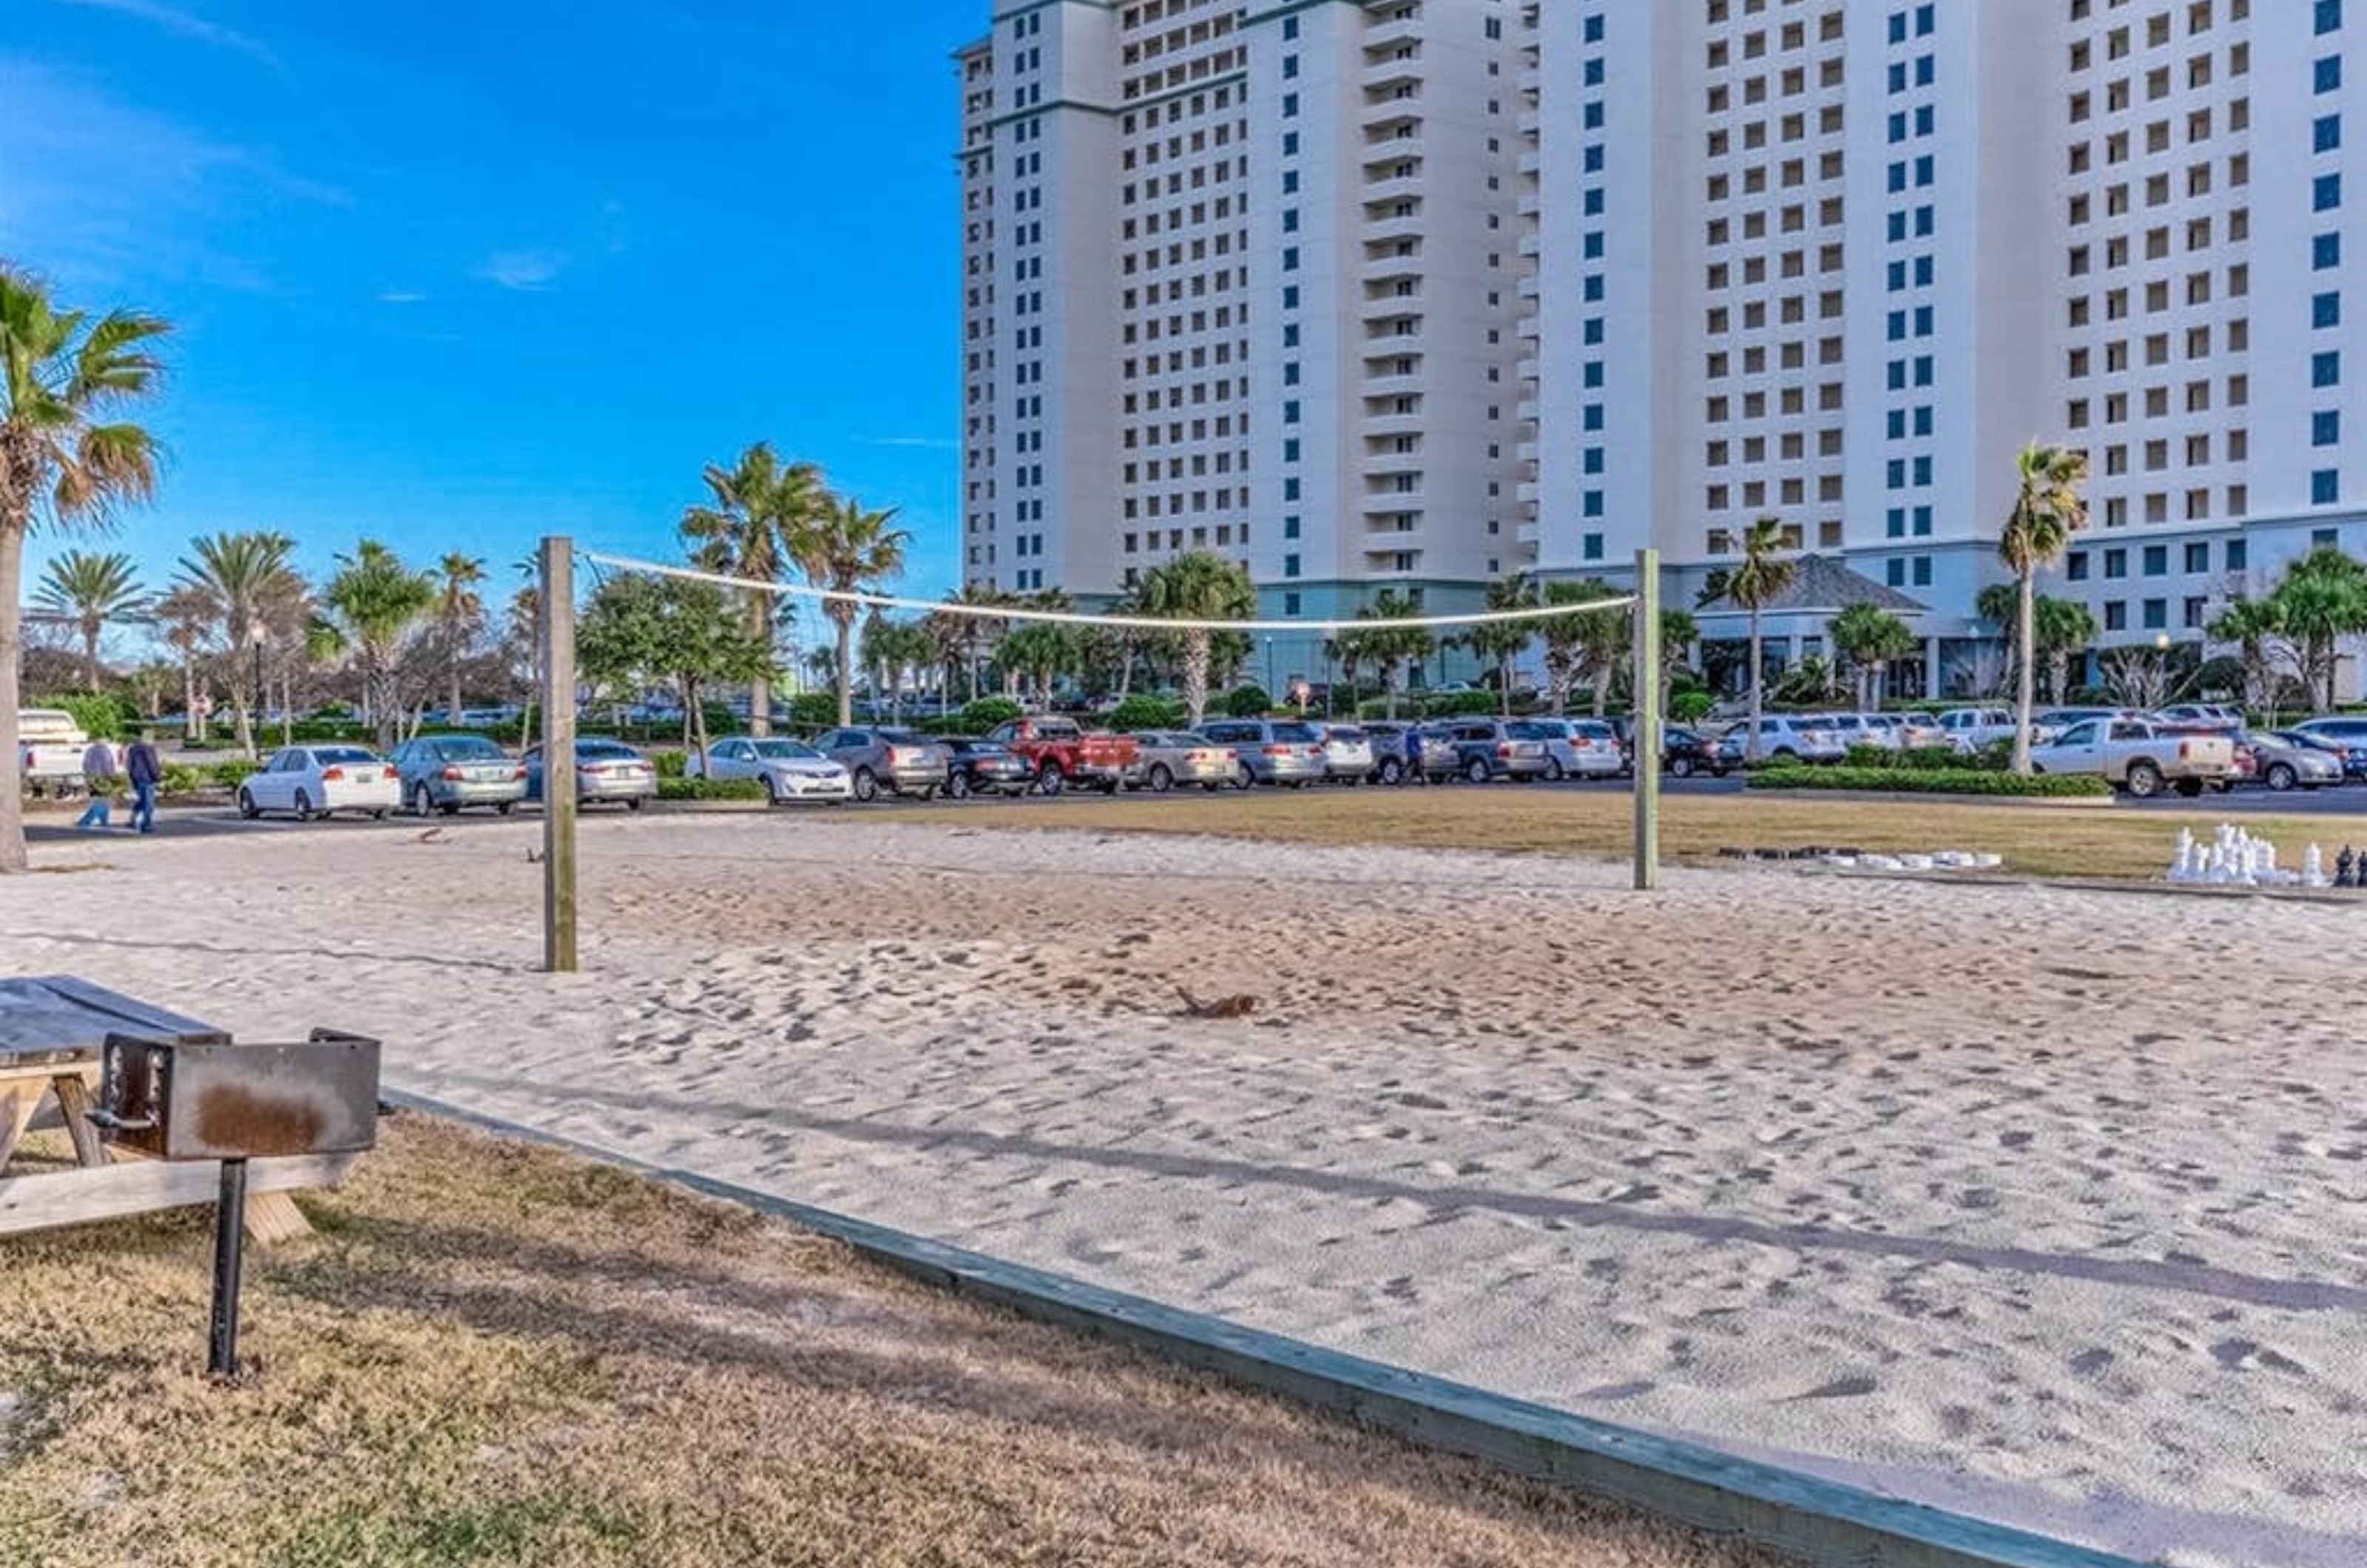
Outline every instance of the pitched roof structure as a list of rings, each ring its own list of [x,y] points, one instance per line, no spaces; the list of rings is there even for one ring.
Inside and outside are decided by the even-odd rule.
[[[1903,616],[1929,613],[1930,606],[1896,589],[1877,581],[1832,558],[1813,553],[1795,558],[1793,581],[1761,606],[1762,615],[1804,614],[1832,615],[1857,604],[1868,604]],[[1700,606],[1699,614],[1726,615],[1748,613],[1722,594]]]

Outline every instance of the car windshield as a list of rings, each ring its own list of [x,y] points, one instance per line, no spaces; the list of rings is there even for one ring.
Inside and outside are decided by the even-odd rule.
[[[379,761],[373,753],[366,750],[349,747],[325,747],[313,750],[312,755],[317,761],[323,764],[369,763]]]
[[[1273,737],[1277,742],[1291,743],[1313,743],[1319,739],[1312,727],[1293,723],[1274,725]]]
[[[815,750],[799,742],[784,739],[768,739],[751,742],[752,748],[758,757],[774,760],[787,759],[816,759],[821,755]]]
[[[638,758],[639,754],[628,747],[617,742],[598,740],[578,740],[576,750],[579,758],[594,757],[598,758],[630,760]],[[539,755],[538,746],[528,755]]]
[[[456,761],[482,760],[499,761],[506,759],[504,753],[492,742],[479,738],[448,738],[438,739],[437,744],[445,759]]]
[[[1351,744],[1364,741],[1366,738],[1365,732],[1359,728],[1343,726],[1335,726],[1329,730],[1330,738],[1332,741]]]
[[[897,745],[924,745],[930,743],[929,738],[907,730],[880,730],[879,739],[888,743]]]

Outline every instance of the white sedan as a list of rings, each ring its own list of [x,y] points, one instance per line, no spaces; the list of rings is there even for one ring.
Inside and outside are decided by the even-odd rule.
[[[763,783],[772,805],[807,801],[843,804],[853,795],[852,777],[845,767],[811,747],[783,738],[730,737],[710,745],[705,775],[720,780],[754,779]],[[685,761],[685,773],[692,778],[702,776],[700,759],[695,751]]]
[[[236,799],[242,816],[253,819],[266,811],[286,811],[303,822],[340,811],[364,812],[381,819],[402,804],[400,775],[395,766],[364,748],[343,745],[294,746],[276,753],[260,771],[248,776],[238,789]]]

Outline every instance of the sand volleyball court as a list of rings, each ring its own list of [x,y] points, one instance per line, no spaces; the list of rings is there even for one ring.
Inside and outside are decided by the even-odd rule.
[[[2354,1020],[2367,909],[1814,879],[1775,872],[1678,872],[1657,900],[1626,892],[1623,867],[1549,858],[923,825],[827,816],[607,819],[587,825],[585,975],[539,975],[534,823],[473,826],[423,843],[412,832],[327,829],[38,851],[105,868],[0,883],[0,948],[12,972],[68,971],[255,1036],[323,1022],[382,1035],[392,1083],[522,1122],[1359,1353],[2171,1564],[2356,1566],[2367,1554],[2367,1082]],[[1185,1017],[1184,994],[1258,998],[1246,1018]]]

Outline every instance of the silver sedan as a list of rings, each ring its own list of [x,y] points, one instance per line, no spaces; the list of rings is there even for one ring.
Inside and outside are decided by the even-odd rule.
[[[1207,791],[1217,791],[1232,779],[1239,763],[1236,751],[1191,731],[1158,730],[1135,732],[1140,759],[1137,775],[1143,788],[1161,794],[1177,786],[1196,784]]]
[[[842,805],[855,794],[851,775],[843,765],[805,744],[779,737],[731,737],[711,744],[705,768],[695,751],[685,761],[686,776],[710,776],[719,780],[753,779],[764,783],[768,801],[775,806],[809,801]]]
[[[2296,788],[2310,790],[2342,783],[2343,770],[2341,755],[2306,736],[2266,731],[2250,733],[2245,739],[2257,762],[2252,777],[2271,790],[2282,792]]]

